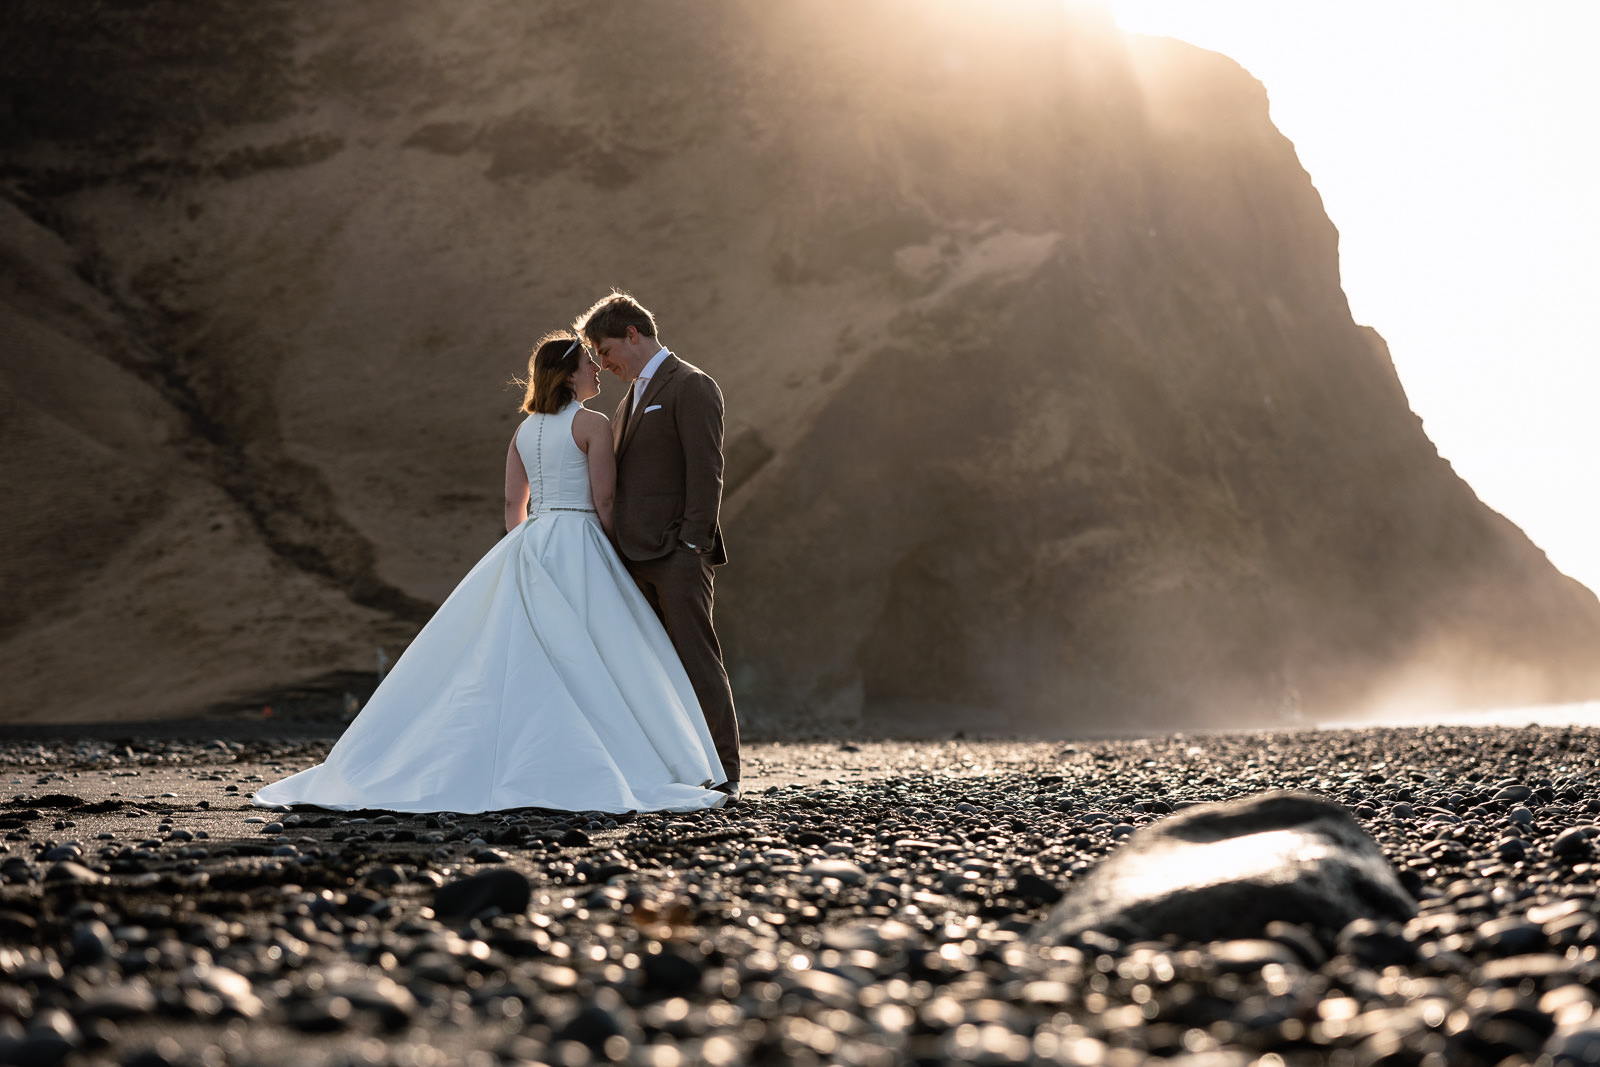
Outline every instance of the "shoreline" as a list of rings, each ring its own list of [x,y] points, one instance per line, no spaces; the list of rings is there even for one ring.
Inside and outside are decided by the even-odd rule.
[[[750,744],[822,744],[847,741],[888,744],[957,741],[996,743],[1061,743],[1139,740],[1166,737],[1386,729],[1564,727],[1600,727],[1600,700],[1559,704],[1461,710],[1448,712],[1374,714],[1357,718],[1239,725],[1131,728],[1126,730],[1088,729],[985,731],[943,722],[923,729],[884,729],[881,721],[858,730],[791,737],[751,735]],[[0,723],[0,744],[10,741],[157,739],[171,740],[230,739],[337,739],[352,717],[326,711],[307,713],[290,710],[267,715],[237,711],[209,716],[191,716],[152,720],[55,723]],[[337,706],[331,697],[322,704]]]

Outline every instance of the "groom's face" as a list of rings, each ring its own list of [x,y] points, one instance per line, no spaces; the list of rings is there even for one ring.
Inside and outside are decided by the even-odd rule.
[[[601,367],[623,380],[629,380],[634,376],[628,373],[618,359],[620,346],[624,343],[622,338],[603,338],[595,344],[595,353],[599,356]]]
[[[636,378],[645,361],[638,359],[640,351],[646,346],[635,328],[630,326],[623,337],[602,339],[594,346],[602,367],[623,381],[631,381]],[[649,353],[654,354],[654,346]]]

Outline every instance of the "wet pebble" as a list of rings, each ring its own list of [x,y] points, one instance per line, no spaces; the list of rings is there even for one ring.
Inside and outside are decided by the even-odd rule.
[[[439,917],[446,920],[469,919],[492,912],[496,914],[520,914],[527,909],[531,896],[531,885],[526,876],[515,870],[504,869],[487,871],[440,886],[434,894],[434,910]]]
[[[71,940],[71,958],[75,964],[95,964],[105,959],[110,953],[114,944],[109,927],[102,921],[94,919],[80,925],[74,930]]]
[[[843,884],[852,886],[864,884],[867,877],[865,871],[857,864],[847,860],[833,858],[814,861],[806,865],[801,872],[806,876],[815,880],[834,879]]]
[[[102,875],[72,860],[64,860],[56,863],[45,872],[43,880],[48,883],[53,882],[64,882],[85,885],[99,884],[106,880]]]

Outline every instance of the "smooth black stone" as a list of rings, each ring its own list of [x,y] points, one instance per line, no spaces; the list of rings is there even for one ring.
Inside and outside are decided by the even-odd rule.
[[[446,921],[466,920],[493,911],[503,914],[519,914],[527,910],[531,897],[531,884],[525,876],[512,869],[496,869],[473,875],[439,887],[434,896],[434,911],[439,918]]]
[[[575,827],[566,831],[559,840],[560,845],[564,847],[576,847],[587,846],[591,844],[591,837],[583,830]]]
[[[106,881],[103,876],[76,862],[65,860],[54,864],[44,875],[44,882],[68,882],[80,884],[98,884]]]
[[[555,1041],[570,1041],[582,1044],[595,1052],[600,1052],[609,1038],[625,1035],[625,1027],[614,1013],[597,1004],[586,1004],[555,1035]]]
[[[1364,918],[1352,921],[1338,934],[1337,951],[1351,956],[1367,967],[1377,970],[1390,966],[1404,966],[1415,960],[1416,944],[1405,937],[1401,926],[1393,921],[1382,922]]]
[[[34,936],[37,929],[37,921],[33,916],[20,912],[7,909],[0,909],[0,935],[17,938],[21,940],[31,940]]]
[[[81,1036],[74,1020],[70,1014],[58,1008],[47,1008],[39,1011],[29,1023],[28,1030],[28,1037],[57,1037],[65,1041],[72,1047],[77,1047],[81,1042]]]
[[[863,885],[868,878],[860,866],[848,860],[831,858],[816,861],[805,866],[802,872],[804,876],[820,881],[827,878],[832,878],[847,886]]]
[[[1590,836],[1596,828],[1588,826],[1572,826],[1557,835],[1550,847],[1553,854],[1565,858],[1582,858],[1590,856],[1593,850]]]
[[[0,1043],[0,1063],[15,1065],[15,1067],[53,1067],[64,1062],[74,1050],[74,1044],[59,1034],[49,1033],[29,1034],[20,1040]]]
[[[1451,1035],[1446,1055],[1449,1063],[1469,1064],[1474,1063],[1499,1064],[1507,1060],[1527,1062],[1530,1058],[1538,1055],[1552,1028],[1548,1018],[1539,1018],[1539,1012],[1513,1010],[1493,1012],[1475,1019],[1470,1027]]]
[[[85,1000],[74,1006],[74,1013],[80,1020],[95,1019],[125,1020],[138,1018],[151,1014],[157,1010],[158,1002],[153,990],[140,978],[133,981],[101,987],[93,991]],[[124,964],[124,971],[130,969]]]
[[[290,1025],[305,1033],[328,1033],[344,1029],[348,1024],[352,1009],[351,1001],[341,996],[322,996],[313,1000],[300,1003],[288,1008],[287,1019]]]
[[[71,945],[73,961],[78,964],[92,964],[100,962],[110,953],[113,943],[109,928],[104,922],[94,920],[78,926],[73,933]]]
[[[208,965],[199,965],[185,969],[179,978],[185,986],[193,986],[220,999],[224,1011],[248,1019],[256,1018],[265,1011],[265,1005],[255,993],[248,977],[228,968]]]
[[[386,1029],[395,1030],[407,1026],[419,1009],[418,1001],[411,992],[391,979],[381,977],[340,983],[327,990],[331,996],[343,997],[354,1009],[374,1014]]]
[[[382,896],[367,890],[359,889],[353,889],[347,892],[346,898],[341,910],[345,913],[351,915],[365,915],[370,913],[372,909],[386,902]]]
[[[1550,947],[1548,938],[1542,927],[1517,917],[1508,917],[1485,924],[1478,930],[1480,947],[1498,956],[1517,956],[1544,951]]]
[[[1061,888],[1051,881],[1033,872],[1021,872],[1011,883],[1010,894],[1026,904],[1052,904],[1062,898]]]
[[[1071,890],[1042,925],[1038,937],[1047,943],[1062,943],[1094,929],[1150,941],[1169,935],[1198,942],[1260,937],[1270,921],[1294,922],[1315,931],[1323,944],[1332,944],[1339,931],[1358,918],[1403,921],[1415,914],[1415,905],[1377,845],[1341,806],[1308,794],[1273,792],[1242,800],[1189,808],[1139,831]]]
[[[405,874],[398,866],[387,866],[374,868],[363,875],[361,881],[365,884],[374,888],[389,888],[405,882]]]
[[[1583,912],[1563,916],[1557,919],[1547,922],[1541,927],[1552,945],[1559,949],[1600,943],[1600,923],[1593,914]]]
[[[118,1028],[108,1020],[100,1019],[84,1019],[79,1021],[84,1047],[91,1049],[103,1049],[115,1042],[119,1036]]]
[[[644,954],[642,961],[642,969],[647,987],[665,995],[687,995],[698,989],[702,979],[704,962],[691,957],[687,952],[669,943],[661,945],[661,952]]]

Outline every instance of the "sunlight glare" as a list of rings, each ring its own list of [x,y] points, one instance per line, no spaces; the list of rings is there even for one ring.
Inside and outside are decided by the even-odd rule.
[[[1340,234],[1341,275],[1353,316],[1383,334],[1412,405],[1440,451],[1486,503],[1518,524],[1566,572],[1600,589],[1600,501],[1591,467],[1600,455],[1600,424],[1591,411],[1600,386],[1600,264],[1600,199],[1591,194],[1600,144],[1591,110],[1600,97],[1600,69],[1588,52],[1600,29],[1600,4],[1567,0],[1520,6],[1491,0],[1353,0],[1337,5],[1286,4],[1278,0],[1110,0],[1118,25],[1130,32],[1176,37],[1232,57],[1266,86],[1273,123],[1292,141]]]

